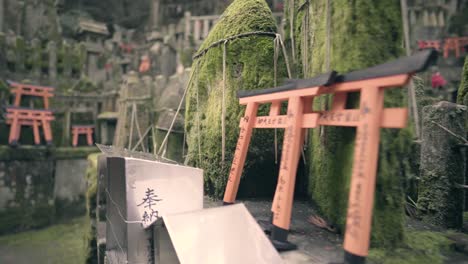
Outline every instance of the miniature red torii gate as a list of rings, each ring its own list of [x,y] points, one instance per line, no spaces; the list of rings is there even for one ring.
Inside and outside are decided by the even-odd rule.
[[[424,49],[428,49],[433,48],[439,51],[441,50],[441,41],[439,40],[418,40],[417,43],[420,50]]]
[[[93,141],[92,137],[94,128],[94,126],[90,125],[73,125],[72,128],[73,139],[72,142],[73,147],[76,147],[78,144],[78,139],[79,135],[86,135],[87,143],[90,147],[91,146],[93,145]]]
[[[455,57],[458,58],[460,57],[460,53],[461,53],[466,45],[468,45],[468,37],[451,37],[445,39],[444,52],[444,58],[448,58],[449,57],[449,53],[452,49],[455,53]]]
[[[35,85],[23,84],[10,81],[7,81],[8,83],[13,89],[10,90],[11,93],[15,95],[14,102],[14,106],[19,107],[21,103],[21,99],[23,95],[28,95],[32,96],[41,97],[43,98],[44,105],[44,109],[49,109],[49,98],[53,97],[54,95],[53,93],[54,89],[53,87],[37,86]]]
[[[21,129],[22,126],[33,126],[34,142],[36,145],[40,144],[39,126],[42,126],[43,131],[45,140],[46,140],[47,144],[52,144],[52,135],[50,123],[51,121],[55,120],[52,111],[48,110],[38,110],[22,108],[14,107],[8,107],[6,115],[7,123],[11,126],[10,130],[9,139],[9,145],[16,145],[20,137]]]
[[[413,73],[424,70],[437,56],[435,50],[426,50],[415,55],[360,71],[338,76],[334,73],[326,74],[312,79],[291,81],[282,87],[250,91],[242,91],[238,93],[240,104],[246,105],[245,115],[240,122],[240,132],[223,200],[225,205],[234,203],[237,193],[253,128],[284,128],[285,130],[278,182],[272,207],[273,217],[273,227],[270,234],[273,244],[280,250],[295,249],[295,245],[286,241],[290,224],[296,174],[301,149],[307,128],[315,128],[319,126],[345,126],[357,128],[356,141],[354,153],[354,163],[351,180],[344,248],[347,263],[363,263],[368,253],[378,158],[380,135],[380,128],[405,128],[408,114],[406,108],[384,108],[384,93],[386,89],[403,86],[409,81]],[[324,94],[333,94],[333,102],[331,111],[312,112],[312,104],[315,97]],[[346,109],[347,94],[351,92],[360,92],[360,107],[356,109]],[[271,104],[269,116],[257,116],[257,111],[260,104]],[[281,103],[288,101],[287,115],[280,115]]]

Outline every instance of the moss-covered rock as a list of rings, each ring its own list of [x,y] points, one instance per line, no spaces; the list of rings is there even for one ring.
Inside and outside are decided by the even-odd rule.
[[[456,146],[462,143],[459,139],[450,135],[443,127],[458,135],[463,135],[465,131],[467,108],[453,103],[445,102],[441,102],[436,105],[428,106],[424,107],[421,155],[421,168],[418,203],[418,207],[423,211],[422,219],[434,225],[450,228],[461,228],[463,224],[464,191],[456,185],[465,180],[466,160],[463,149]]]
[[[457,101],[458,104],[462,104],[468,106],[468,56],[466,56],[462,74],[460,86],[458,90]]]
[[[0,234],[22,231],[27,229],[41,227],[52,223],[55,218],[55,212],[53,192],[54,191],[53,160],[49,159],[37,160],[20,160],[0,161]]]
[[[330,68],[342,73],[379,64],[402,55],[402,36],[400,7],[398,2],[388,0],[376,2],[360,0],[352,1],[339,0],[331,1],[330,54]],[[322,214],[336,224],[343,230],[346,216],[347,201],[353,157],[355,129],[349,128],[325,127],[311,131],[309,158],[310,171],[309,188],[311,197],[317,204]],[[374,245],[390,247],[399,243],[403,237],[403,224],[404,220],[402,180],[411,168],[407,158],[411,149],[412,129],[383,129],[381,135],[378,176],[376,190],[372,234],[372,241]],[[297,58],[307,70],[303,76],[313,76],[327,71],[327,25],[326,0],[310,2],[310,8],[300,8],[304,1],[294,1],[294,34]],[[385,107],[400,106],[406,102],[404,90],[397,89],[385,93]],[[322,97],[314,102],[314,109],[330,109],[331,97]],[[304,12],[309,12],[310,32],[303,29]],[[347,105],[357,106],[358,96],[351,96]],[[308,57],[301,53],[308,50]],[[308,42],[302,41],[306,35]]]
[[[222,45],[209,49],[204,55],[194,61],[192,66],[193,80],[189,88],[186,103],[186,125],[188,149],[188,160],[190,164],[205,169],[205,186],[209,194],[220,197],[224,192],[228,174],[238,136],[238,124],[243,112],[236,97],[236,91],[271,87],[274,83],[273,62],[274,47],[272,38],[265,36],[252,36],[227,42],[226,81],[225,107],[226,111],[226,159],[224,163],[221,159],[221,145],[222,137],[221,133],[222,73],[223,50]],[[242,33],[257,31],[276,32],[276,24],[271,12],[264,0],[235,0],[226,10],[201,46],[200,50],[207,48],[210,44],[219,40]],[[244,179],[241,183],[239,194],[262,196],[271,195],[274,190],[278,171],[274,161],[274,137],[272,131],[255,131],[252,140],[244,171]],[[284,66],[280,69],[278,76],[285,76]],[[198,124],[197,111],[201,117]],[[267,109],[263,108],[259,111],[265,113]],[[197,108],[197,92],[199,104]],[[281,61],[278,65],[285,65]],[[197,151],[200,146],[201,152]]]
[[[426,231],[412,231],[407,234],[404,244],[399,245],[399,247],[394,249],[372,249],[369,253],[369,259],[372,263],[381,264],[415,264],[424,263],[441,264],[445,261],[443,254],[449,251],[452,243],[443,233]]]

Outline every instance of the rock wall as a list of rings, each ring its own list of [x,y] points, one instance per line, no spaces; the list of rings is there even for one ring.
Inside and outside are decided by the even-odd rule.
[[[81,159],[75,159],[57,160],[55,164],[55,172],[54,197],[57,214],[58,217],[69,217],[81,215],[85,212],[85,193],[87,185],[85,174],[87,166],[87,161],[83,158]]]
[[[15,149],[1,146],[0,151],[0,234],[9,233],[49,225],[58,219],[82,215],[85,211],[84,205],[86,161],[85,157],[90,153],[95,152],[96,148],[81,148],[73,149],[67,148],[53,149],[26,147]]]
[[[40,152],[36,160],[18,160],[0,161],[0,234],[18,231],[31,228],[40,227],[50,224],[55,219],[55,212],[53,192],[54,184],[53,174],[54,166],[54,161],[47,157],[46,152]]]

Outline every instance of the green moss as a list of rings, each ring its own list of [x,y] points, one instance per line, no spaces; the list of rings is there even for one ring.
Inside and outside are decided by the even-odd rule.
[[[236,97],[236,90],[242,90],[264,88],[273,86],[273,38],[261,36],[253,36],[232,41],[227,44],[226,113],[226,159],[223,166],[221,158],[221,116],[222,80],[222,46],[212,48],[192,65],[192,73],[195,73],[194,80],[191,84],[187,96],[185,122],[187,134],[189,164],[205,169],[205,185],[208,194],[220,197],[224,191],[239,131],[238,124],[243,112]],[[242,33],[256,31],[275,32],[276,28],[275,21],[265,1],[261,0],[236,0],[226,10],[199,49],[204,49],[214,42],[224,38]],[[248,189],[245,183],[241,183],[239,194],[262,196],[272,194],[276,181],[277,169],[274,163],[274,147],[272,131],[255,131],[251,144],[244,171],[245,178],[255,178],[256,189],[254,193],[244,193]],[[283,77],[285,73],[284,67],[280,67],[278,76]],[[198,130],[197,111],[201,114]],[[266,114],[267,108],[261,108],[260,113]],[[199,105],[197,110],[197,91],[199,95]],[[197,149],[200,143],[201,153]],[[284,66],[283,61],[278,64]]]
[[[97,152],[99,150],[95,147],[78,147],[74,148],[70,147],[50,148],[34,146],[22,146],[18,148],[12,148],[8,146],[0,146],[0,161],[23,160],[38,160],[61,159],[73,159],[86,158],[89,154]]]
[[[95,208],[95,203],[97,187],[97,166],[98,156],[102,153],[94,153],[89,155],[87,159],[88,161],[88,166],[86,170],[86,179],[88,184],[87,187],[86,196],[87,212],[88,216],[92,215],[94,216],[93,212]]]
[[[23,206],[10,208],[1,212],[0,213],[0,234],[12,233],[33,228],[38,228],[46,226],[54,222],[55,216],[55,208],[47,203],[32,206],[26,203]],[[19,199],[19,201],[24,201],[24,199]]]
[[[98,157],[102,153],[95,153],[89,155],[87,159],[88,161],[88,166],[86,170],[87,189],[85,194],[86,202],[86,218],[90,223],[87,227],[85,241],[88,249],[88,253],[86,259],[86,263],[93,263],[96,258],[94,254],[96,250],[96,236],[95,238],[96,230],[95,228],[96,224],[96,217],[95,219],[96,211],[96,200],[98,180],[98,174],[97,169]]]
[[[64,147],[56,148],[54,152],[56,159],[76,159],[85,158],[92,154],[97,152],[98,151],[97,147],[91,147],[86,146],[82,147]]]
[[[342,73],[372,66],[402,55],[401,42],[401,23],[400,8],[397,2],[388,0],[375,3],[371,1],[359,0],[351,1],[340,0],[331,2],[331,22],[330,65],[332,69]],[[323,215],[344,230],[350,177],[352,168],[355,132],[355,128],[325,127],[311,130],[309,154],[309,187],[310,197],[315,201]],[[408,157],[412,149],[412,129],[395,130],[383,129],[381,135],[378,178],[377,182],[372,233],[372,245],[391,247],[397,245],[403,238],[403,223],[404,219],[402,182],[412,171],[409,160],[401,157]],[[310,8],[298,9],[305,2],[297,0],[294,4],[294,34],[297,58],[301,66],[308,65],[308,71],[302,73],[304,77],[313,76],[327,71],[326,64],[327,13],[325,0],[310,2]],[[399,107],[406,102],[403,90],[397,89],[385,94],[385,107]],[[314,110],[330,109],[332,96],[322,96],[314,101]],[[309,32],[305,32],[303,26],[304,12],[309,12]],[[357,106],[359,99],[357,95],[351,95],[348,101],[348,106]],[[302,55],[307,48],[308,57]],[[302,40],[307,36],[308,42]]]
[[[467,98],[468,92],[468,56],[466,56],[462,74],[460,86],[458,90],[457,101],[458,104],[463,104],[468,106],[468,96]]]
[[[34,263],[45,263],[56,264],[60,263],[81,264],[85,263],[85,257],[88,251],[84,242],[86,231],[90,224],[88,220],[84,218],[79,218],[66,223],[52,226],[44,229],[25,232],[17,234],[0,237],[0,243],[3,248],[8,248],[8,256],[14,256],[25,255],[30,257],[29,260],[34,259]]]
[[[33,146],[22,146],[19,148],[12,148],[8,146],[0,146],[0,161],[23,160],[44,160],[48,159],[52,157],[52,153],[50,149]]]
[[[444,263],[444,258],[443,254],[449,251],[452,242],[442,233],[426,231],[411,231],[413,232],[408,232],[406,240],[403,246],[390,250],[380,249],[372,249],[369,254],[369,260],[377,264],[414,264],[425,263],[440,264]]]

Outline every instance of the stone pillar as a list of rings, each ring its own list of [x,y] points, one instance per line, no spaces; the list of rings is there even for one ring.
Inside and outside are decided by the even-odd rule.
[[[2,74],[4,73],[7,61],[6,59],[7,55],[7,48],[6,37],[4,33],[0,31],[0,74]]]
[[[436,26],[438,26],[437,15],[435,11],[431,11],[430,14],[430,26],[438,27]]]
[[[203,22],[203,39],[204,39],[208,36],[210,29],[210,21],[209,19],[205,19]]]
[[[458,185],[465,185],[465,171],[466,161],[465,150],[459,146],[464,142],[455,135],[463,137],[466,135],[465,126],[467,107],[444,101],[434,105],[427,106],[423,108],[423,118],[420,175],[421,181],[419,187],[418,204],[421,208],[423,221],[440,226],[448,228],[461,228],[463,223],[464,197],[464,189]]]
[[[0,0],[0,32],[4,32],[4,2],[5,2],[4,0]]]
[[[195,43],[197,43],[201,41],[201,29],[202,25],[201,20],[196,20],[195,22],[194,20],[194,24],[193,37],[195,41]]]
[[[63,126],[62,143],[63,146],[70,146],[71,123],[71,112],[69,109],[65,111],[64,116]]]
[[[17,36],[15,45],[16,45],[16,70],[18,72],[24,72],[25,68],[25,61],[26,45],[24,40],[21,36]]]
[[[18,12],[16,16],[16,33],[18,36],[22,35],[22,30],[23,14],[24,16],[23,12],[25,4],[24,1],[18,1],[17,7]]]
[[[97,54],[93,53],[88,53],[88,77],[93,81],[95,80],[95,76],[97,71]]]
[[[423,25],[426,26],[430,26],[430,24],[429,15],[427,10],[424,10],[422,15],[423,17]]]
[[[57,46],[55,42],[54,41],[50,41],[47,46],[48,51],[49,55],[49,79],[52,84],[54,84],[56,80],[57,76]]]
[[[191,13],[189,12],[185,12],[184,18],[185,22],[185,31],[184,29],[185,45],[187,47],[189,47],[190,43],[190,36],[192,32],[191,31]]]
[[[40,77],[41,73],[42,52],[42,51],[40,39],[35,38],[31,40],[32,55],[31,53],[32,59],[32,68],[33,76],[37,78]]]
[[[64,49],[63,64],[63,76],[70,79],[72,71],[73,55],[73,54],[71,46],[67,44],[64,44],[62,47],[63,51]]]
[[[440,27],[444,27],[445,25],[445,19],[444,12],[442,11],[439,12],[438,20],[438,24]]]
[[[159,28],[160,24],[160,0],[152,0],[152,9],[150,30],[152,30],[156,28]]]
[[[414,10],[411,10],[409,13],[409,19],[411,26],[412,26],[416,25],[417,21],[416,14]]]

